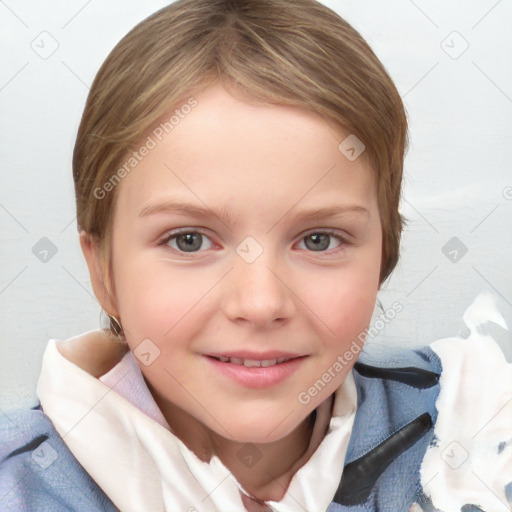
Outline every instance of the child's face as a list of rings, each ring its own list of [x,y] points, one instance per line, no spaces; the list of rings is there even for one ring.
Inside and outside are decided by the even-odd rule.
[[[154,147],[118,186],[118,199],[113,220],[113,276],[117,300],[115,312],[120,317],[132,352],[144,340],[149,365],[140,364],[143,373],[161,399],[168,400],[223,437],[242,442],[268,443],[289,434],[312,410],[342,383],[356,359],[347,363],[343,355],[370,323],[378,289],[382,238],[373,173],[358,158],[351,163],[337,148],[349,133],[337,133],[317,115],[290,107],[249,105],[230,96],[219,84],[195,96],[199,104],[161,141]],[[213,360],[207,354],[232,354],[243,350],[272,359],[272,354],[261,354],[275,351],[305,357],[270,369],[256,369]],[[165,210],[145,215],[140,213],[156,203],[179,201],[207,211],[205,217]],[[299,219],[306,210],[351,206],[364,208],[324,217]],[[184,228],[194,234],[164,242],[169,232]],[[340,235],[346,242],[320,234],[328,229]],[[235,378],[222,370],[231,367]],[[308,391],[315,383],[320,392]],[[155,345],[161,353],[155,360]],[[254,376],[266,371],[267,377]]]

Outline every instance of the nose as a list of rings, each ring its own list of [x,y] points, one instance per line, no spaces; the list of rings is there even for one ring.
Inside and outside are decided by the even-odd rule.
[[[268,327],[274,324],[282,324],[294,314],[295,310],[294,295],[287,278],[287,273],[283,271],[283,267],[277,264],[277,259],[271,256],[269,252],[265,252],[255,261],[250,264],[236,254],[234,258],[234,267],[227,277],[223,306],[226,314],[233,322],[248,322],[255,327],[262,328]]]

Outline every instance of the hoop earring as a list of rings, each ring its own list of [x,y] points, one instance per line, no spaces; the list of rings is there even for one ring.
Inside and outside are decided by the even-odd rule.
[[[110,323],[109,327],[110,333],[115,340],[121,342],[126,343],[122,326],[119,320],[114,316],[107,313]]]

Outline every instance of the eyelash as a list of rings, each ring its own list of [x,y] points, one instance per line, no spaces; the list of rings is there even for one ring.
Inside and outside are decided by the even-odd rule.
[[[172,240],[182,235],[189,234],[199,234],[209,239],[207,234],[200,230],[191,230],[187,228],[181,230],[173,231],[166,234],[162,240],[158,242],[158,246],[165,246]],[[350,245],[351,243],[337,232],[327,229],[323,230],[313,231],[302,236],[300,241],[302,241],[309,236],[317,234],[323,234],[328,235],[336,239],[340,242],[340,246],[339,246],[333,250],[339,250],[340,247],[344,245]],[[195,251],[187,252],[174,249],[175,248],[167,247],[172,251],[182,256],[189,257],[194,257],[194,255],[204,251]],[[329,251],[312,251],[305,249],[309,252],[313,253],[317,252],[320,254],[329,254]]]

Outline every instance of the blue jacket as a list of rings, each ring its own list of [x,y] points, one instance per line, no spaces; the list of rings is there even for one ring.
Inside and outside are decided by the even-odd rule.
[[[433,439],[433,428],[437,418],[435,403],[439,393],[439,378],[442,370],[439,358],[429,347],[413,351],[399,352],[387,355],[385,364],[363,353],[353,369],[358,399],[358,407],[344,465],[343,474],[336,493],[326,512],[407,512],[413,502],[419,503],[424,511],[434,510],[422,491],[419,472],[425,451]],[[81,512],[113,512],[119,510],[78,463],[39,405],[29,410],[10,411],[0,422],[0,510],[16,512],[74,511]]]

